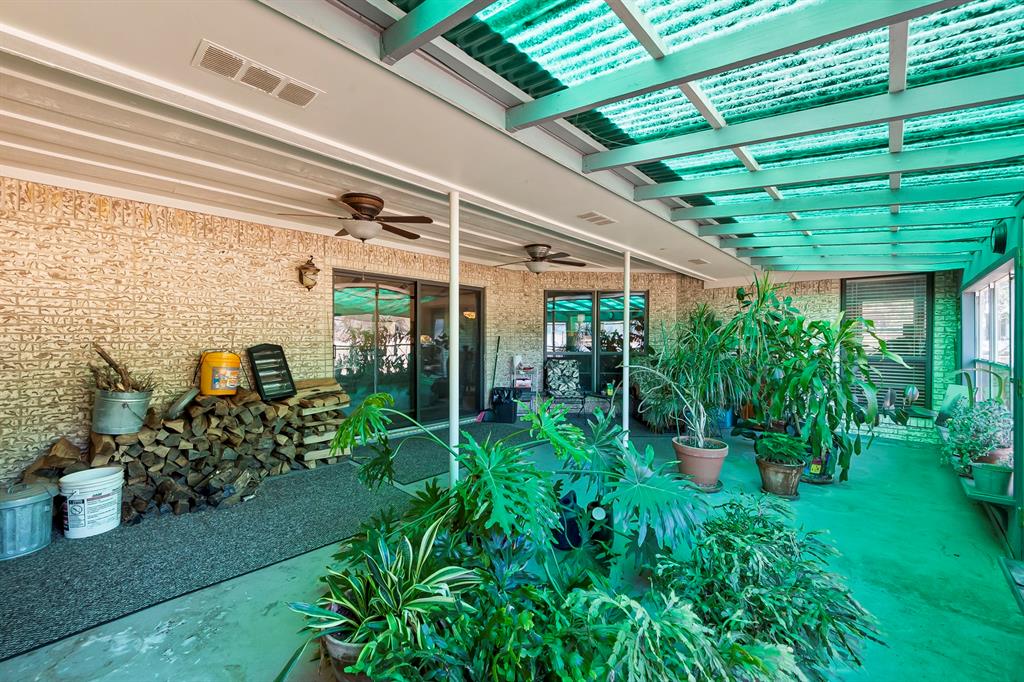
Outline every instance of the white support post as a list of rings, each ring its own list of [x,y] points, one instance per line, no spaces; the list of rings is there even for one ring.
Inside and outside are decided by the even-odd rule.
[[[631,252],[627,251],[624,254],[624,268],[623,281],[624,293],[623,314],[624,322],[622,363],[623,367],[622,392],[622,427],[626,431],[625,440],[628,444],[628,435],[630,411],[629,371],[631,328],[630,312],[631,308],[630,302],[631,296]]]
[[[449,420],[448,444],[454,449],[459,444],[459,407],[461,402],[460,383],[460,365],[459,361],[460,349],[459,326],[460,283],[459,260],[459,223],[460,195],[456,190],[449,193],[449,220],[450,230],[449,247],[450,271],[449,275],[448,346],[449,353],[448,370]],[[459,467],[457,459],[453,456],[449,457],[449,485],[454,486],[459,478]]]

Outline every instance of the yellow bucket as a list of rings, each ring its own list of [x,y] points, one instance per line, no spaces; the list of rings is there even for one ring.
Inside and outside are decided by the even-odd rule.
[[[241,365],[239,356],[230,352],[216,351],[209,351],[202,354],[200,364],[200,392],[204,395],[234,395],[239,384]]]

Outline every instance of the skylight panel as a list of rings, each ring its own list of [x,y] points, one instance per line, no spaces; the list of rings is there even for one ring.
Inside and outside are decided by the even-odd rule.
[[[1003,164],[983,167],[972,167],[949,170],[949,169],[916,173],[904,174],[902,180],[902,186],[907,187],[912,187],[942,185],[989,180],[1024,179],[1024,166],[1019,159],[1012,162]],[[1024,182],[1021,189],[1024,190]]]
[[[684,46],[696,45],[713,38],[719,38],[748,29],[770,13],[790,12],[814,3],[818,0],[634,0],[639,10],[657,30],[670,53]]]
[[[838,158],[851,158],[880,152],[886,150],[888,139],[888,130],[886,125],[874,125],[856,128],[846,129],[780,140],[749,146],[748,149],[764,168],[770,168],[830,160]]]
[[[746,169],[731,150],[726,149],[706,153],[666,159],[664,164],[684,178],[706,177],[728,173],[740,172]]]
[[[637,142],[702,130],[710,127],[703,117],[678,88],[669,88],[607,105],[596,110],[613,122]]]
[[[811,47],[700,80],[699,84],[729,124],[736,123],[883,93],[888,89],[888,31],[883,28]]]
[[[1024,101],[1012,102],[947,112],[905,120],[904,132],[904,149],[908,150],[962,142],[979,141],[1004,137],[1008,134],[1024,134]]]
[[[482,21],[565,85],[569,86],[587,81],[596,76],[635,62],[651,59],[647,52],[603,0],[562,0],[558,2],[547,0],[503,0],[486,8],[475,16]]]
[[[914,86],[1007,68],[1024,64],[1024,5],[1018,0],[976,0],[929,15],[916,18],[910,22],[908,53],[908,85]]]

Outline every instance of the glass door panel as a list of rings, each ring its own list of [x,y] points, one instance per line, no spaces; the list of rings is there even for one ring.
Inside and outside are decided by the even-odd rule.
[[[555,358],[576,359],[579,363],[581,384],[584,390],[594,390],[594,361],[593,314],[594,294],[589,292],[548,293],[546,307],[546,342],[545,354],[546,358]]]
[[[336,282],[334,293],[334,326],[333,337],[335,377],[348,393],[353,403],[358,403],[376,390],[376,284],[370,283]]]
[[[425,422],[447,419],[449,409],[448,362],[450,329],[448,323],[449,289],[445,286],[421,284],[418,309],[419,374],[418,379],[419,420]],[[480,374],[481,370],[480,341],[481,298],[479,290],[461,290],[459,303],[460,363],[460,414],[474,414],[480,406]]]
[[[411,383],[413,378],[411,369],[413,361],[412,332],[412,306],[414,285],[390,285],[380,284],[377,289],[378,305],[376,348],[377,352],[377,390],[389,393],[394,397],[396,409],[410,413],[413,407]]]
[[[621,368],[624,333],[624,316],[623,293],[601,293],[599,300],[599,315],[600,319],[598,353],[598,391],[605,391],[608,384],[616,385],[621,382],[622,376]],[[645,348],[646,336],[645,322],[646,316],[646,295],[642,293],[630,295],[630,327],[629,331],[631,352],[640,352]]]

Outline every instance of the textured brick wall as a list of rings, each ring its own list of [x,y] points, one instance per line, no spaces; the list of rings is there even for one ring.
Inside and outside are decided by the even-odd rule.
[[[9,479],[63,434],[84,443],[91,409],[91,384],[86,365],[95,359],[89,343],[97,340],[138,372],[152,372],[159,381],[154,403],[162,405],[189,386],[200,351],[210,348],[229,348],[240,353],[248,346],[265,342],[283,345],[296,378],[327,376],[332,372],[331,267],[446,282],[449,273],[447,259],[99,195],[0,178],[0,374],[0,481]],[[550,273],[539,275],[462,263],[463,283],[485,288],[486,339],[485,374],[489,379],[497,335],[503,336],[498,381],[507,376],[507,361],[514,353],[538,363],[542,354],[544,289],[615,289],[621,286],[621,273]],[[650,291],[651,323],[673,322],[684,291],[699,291],[699,282],[679,275],[635,273],[632,288]],[[321,270],[319,285],[310,292],[298,283],[296,269],[312,254]]]

